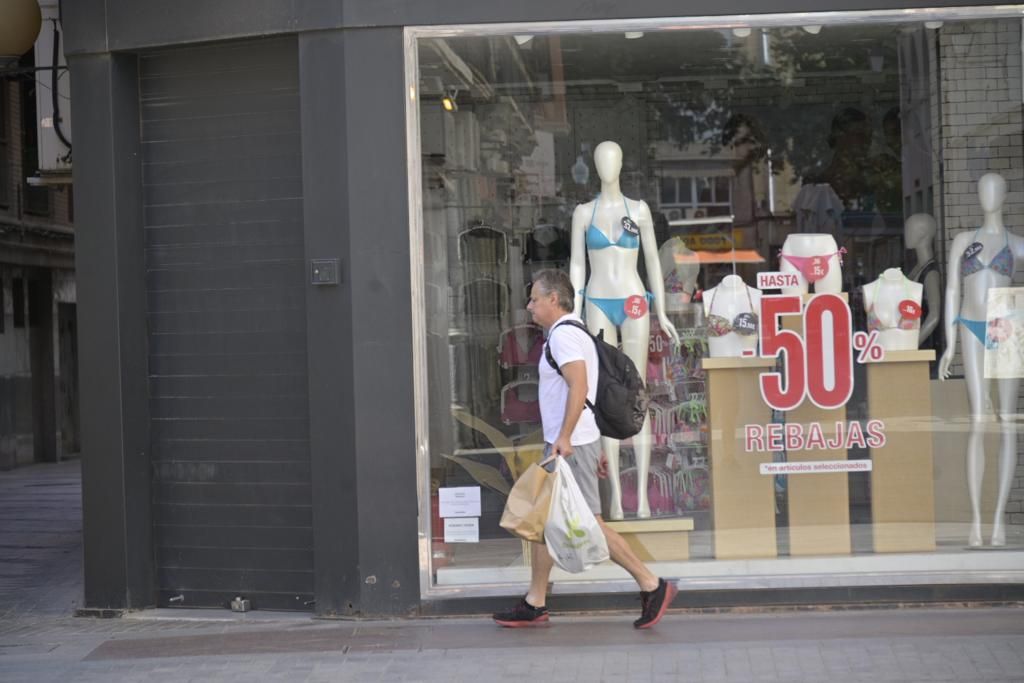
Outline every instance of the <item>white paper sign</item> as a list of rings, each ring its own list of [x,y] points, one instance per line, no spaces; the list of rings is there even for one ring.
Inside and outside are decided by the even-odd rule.
[[[481,513],[480,487],[476,486],[469,487],[448,487],[439,489],[439,510],[441,518],[479,517]]]
[[[478,518],[446,518],[444,521],[444,543],[479,543],[479,522]]]
[[[762,463],[758,466],[761,475],[785,475],[846,472],[863,472],[872,471],[872,460],[808,461]]]
[[[988,290],[984,362],[984,378],[989,379],[1010,379],[1024,377],[1024,287],[1009,287],[1001,288],[993,287]]]
[[[796,273],[768,272],[759,272],[757,275],[757,288],[762,290],[769,289],[779,289],[785,287],[796,287],[800,286],[799,278]]]

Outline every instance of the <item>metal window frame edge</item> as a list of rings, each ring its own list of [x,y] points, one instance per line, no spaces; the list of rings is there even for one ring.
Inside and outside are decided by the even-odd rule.
[[[574,21],[471,24],[404,27],[404,43],[408,198],[410,208],[409,217],[414,408],[418,505],[418,550],[421,600],[513,595],[521,586],[507,584],[479,585],[460,587],[440,587],[433,584],[429,443],[425,294],[423,253],[424,245],[422,190],[421,136],[419,116],[418,41],[424,38],[461,37],[489,37],[522,34],[546,35],[646,31],[728,29],[740,27],[761,28],[813,25],[883,24],[934,21],[958,21],[1020,18],[1024,23],[1024,4],[854,11],[838,11]],[[942,583],[1006,582],[1005,573],[997,570],[990,573],[968,572],[942,573]],[[838,578],[842,585],[865,585],[863,578],[855,574],[836,573],[806,577],[804,585],[835,586]],[[581,582],[564,585],[564,592],[596,592],[626,590],[625,585],[617,581]],[[756,585],[759,580],[753,579],[738,584]]]

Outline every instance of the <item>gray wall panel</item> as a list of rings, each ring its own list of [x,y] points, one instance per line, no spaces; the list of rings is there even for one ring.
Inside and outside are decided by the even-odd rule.
[[[360,498],[360,569],[365,577],[376,576],[376,584],[364,580],[362,602],[365,610],[380,613],[401,613],[413,609],[420,599],[418,587],[416,457],[412,386],[412,348],[409,216],[406,163],[403,33],[399,28],[349,32],[345,37],[345,88],[351,101],[375,102],[374,107],[352,106],[347,110],[348,224],[350,233],[354,378],[359,489],[372,492],[374,496]],[[380,131],[375,135],[366,135],[367,130]]]

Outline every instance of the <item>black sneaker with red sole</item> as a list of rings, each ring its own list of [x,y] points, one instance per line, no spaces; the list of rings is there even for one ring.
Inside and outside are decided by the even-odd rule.
[[[653,627],[660,621],[668,607],[676,596],[678,592],[675,582],[669,582],[659,577],[659,586],[653,591],[647,592],[641,591],[642,612],[641,617],[634,622],[634,627],[638,629],[645,629]]]
[[[513,609],[494,614],[493,618],[496,623],[506,628],[517,628],[545,625],[550,621],[547,607],[535,607],[529,604],[524,597]]]

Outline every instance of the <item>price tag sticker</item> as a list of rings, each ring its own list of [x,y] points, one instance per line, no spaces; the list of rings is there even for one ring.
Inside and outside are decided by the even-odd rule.
[[[965,250],[963,255],[963,259],[966,260],[973,258],[982,252],[984,248],[983,244],[979,242],[974,242],[968,246]]]
[[[812,283],[822,279],[827,275],[830,269],[828,258],[831,257],[815,256],[805,262],[803,269],[803,273],[808,282]]]
[[[627,316],[632,319],[639,319],[647,314],[648,308],[646,297],[639,295],[634,295],[627,298],[624,304],[624,311]]]
[[[639,235],[639,229],[636,223],[631,218],[627,217],[623,217],[621,220],[622,227],[625,231],[635,235]]]
[[[914,320],[920,318],[922,314],[921,306],[917,302],[907,299],[900,302],[898,308],[902,318],[909,320]]]

